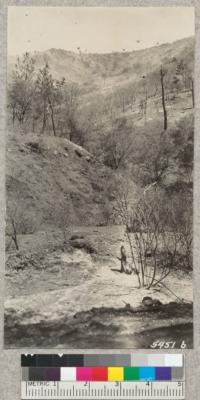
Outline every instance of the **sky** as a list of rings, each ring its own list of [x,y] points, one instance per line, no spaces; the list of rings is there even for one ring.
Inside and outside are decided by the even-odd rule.
[[[34,6],[30,7],[18,6],[10,6],[8,9],[8,56],[19,55],[25,52],[43,51],[53,48],[58,48],[77,52],[79,47],[82,52],[97,53],[106,53],[123,50],[130,51],[151,47],[157,44],[172,42],[176,40],[194,35],[194,7],[74,7],[47,7]]]

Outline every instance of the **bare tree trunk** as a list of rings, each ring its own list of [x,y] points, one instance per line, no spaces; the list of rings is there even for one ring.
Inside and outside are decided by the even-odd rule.
[[[13,240],[17,251],[18,249],[19,251],[19,247],[17,237],[17,231],[15,223],[16,222],[12,219],[11,223],[12,225],[13,230],[12,237]]]
[[[140,270],[139,272],[136,266],[136,263],[134,255],[133,248],[131,241],[131,239],[128,232],[128,224],[126,224],[126,235],[128,239],[130,249],[133,263],[135,268],[134,267],[134,271],[136,274],[138,279],[139,289],[141,286],[140,274]]]
[[[21,125],[22,125],[24,121],[24,117],[23,114],[21,114],[18,119],[20,124]]]
[[[191,87],[192,99],[193,109],[195,107],[195,103],[194,90],[194,82],[192,78],[191,81]]]
[[[53,107],[50,100],[49,99],[49,104],[51,112],[52,127],[53,129],[54,136],[56,136],[56,131],[54,119],[54,112]]]
[[[44,134],[46,127],[46,102],[44,99],[43,108],[43,121],[42,130],[42,134]]]
[[[147,121],[147,107],[148,97],[147,88],[145,90],[145,94],[144,107],[144,111],[145,125]]]
[[[164,79],[164,73],[161,65],[160,74],[161,81],[162,97],[162,103],[164,119],[164,130],[167,130],[168,125],[167,116],[167,112],[165,102],[165,96]]]
[[[144,268],[142,256],[142,252],[141,245],[137,232],[135,232],[134,235],[137,247],[137,251],[139,258],[141,266],[142,283],[143,288],[145,286],[144,277]]]
[[[32,131],[34,134],[35,130],[35,119],[36,118],[32,117]]]
[[[17,252],[19,249],[18,240],[17,239],[17,235],[13,235],[12,238],[13,239]]]
[[[148,289],[150,289],[152,286],[154,282],[156,276],[157,268],[157,264],[156,259],[154,261],[156,262],[154,264],[153,275],[149,284],[147,288]]]
[[[152,278],[147,288],[148,289],[150,289],[154,282],[156,277],[157,269],[157,253],[158,239],[156,239],[156,247],[154,249],[153,254],[154,252],[153,258],[154,256],[154,260],[153,273]]]
[[[74,130],[74,126],[72,121],[71,118],[70,118],[68,122],[69,128],[69,141],[72,141],[73,143]]]

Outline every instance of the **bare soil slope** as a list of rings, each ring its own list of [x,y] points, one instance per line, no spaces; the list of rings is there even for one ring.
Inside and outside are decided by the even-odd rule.
[[[109,180],[110,171],[100,163],[95,160],[93,156],[80,146],[78,146],[66,139],[47,136],[42,137],[30,134],[25,136],[10,135],[7,144],[7,190],[8,202],[11,208],[27,208],[29,214],[43,225],[56,226],[66,226],[69,224],[102,224],[104,221],[103,211],[104,213],[104,191],[105,181]]]

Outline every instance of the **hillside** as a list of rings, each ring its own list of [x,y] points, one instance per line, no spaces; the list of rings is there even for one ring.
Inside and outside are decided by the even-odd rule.
[[[21,135],[18,128],[9,134],[7,149],[7,171],[8,199],[11,208],[16,208],[15,202],[20,203],[24,202],[28,205],[27,212],[43,224],[61,226],[63,221],[67,224],[100,224],[106,223],[105,188],[109,187],[109,177],[113,172],[102,163],[111,166],[105,159],[110,157],[110,153],[106,154],[109,146],[113,146],[113,142],[108,140],[115,133],[119,142],[115,150],[119,153],[119,147],[123,147],[126,140],[133,153],[123,166],[131,172],[133,181],[139,183],[137,168],[135,173],[135,165],[143,163],[141,155],[153,148],[149,153],[154,153],[154,148],[163,129],[163,115],[159,71],[161,63],[168,73],[165,79],[165,88],[166,106],[168,117],[168,127],[170,131],[179,130],[179,124],[183,129],[186,120],[190,123],[193,112],[191,90],[183,87],[184,74],[192,73],[194,61],[194,38],[187,38],[176,42],[138,51],[106,54],[77,54],[63,50],[51,49],[43,53],[35,52],[35,61],[37,69],[41,67],[48,62],[52,76],[58,79],[65,77],[67,82],[72,81],[78,85],[78,101],[73,115],[74,123],[84,135],[84,149],[65,138],[52,136],[51,120],[49,119],[46,133],[42,136],[32,133],[32,123],[26,126],[26,135]],[[177,66],[181,63],[185,66],[181,76],[176,74]],[[178,86],[174,86],[173,81],[175,74],[179,81]],[[13,59],[8,66],[9,76],[13,65]],[[64,123],[64,131],[68,132],[67,118]],[[174,171],[174,160],[177,155],[177,150],[172,153]],[[187,142],[187,131],[182,140]],[[17,189],[22,193],[16,197]],[[171,142],[171,133],[167,133]],[[138,152],[141,156],[138,162]],[[146,107],[144,105],[146,95]]]
[[[113,94],[120,89],[128,90],[128,87],[143,84],[143,76],[148,74],[149,78],[153,79],[155,74],[159,69],[160,65],[163,65],[169,69],[169,74],[176,70],[177,62],[181,60],[187,65],[189,71],[193,71],[194,61],[194,38],[186,38],[172,43],[168,43],[143,50],[128,52],[117,53],[95,54],[82,53],[78,54],[73,52],[60,49],[50,49],[44,52],[38,52],[36,51],[32,54],[35,59],[37,68],[41,68],[46,62],[50,65],[52,74],[57,80],[63,77],[68,81],[76,83],[81,86],[81,93],[84,95],[99,91],[105,96]],[[8,59],[8,77],[11,74],[15,61],[13,57]]]
[[[13,209],[21,210],[25,210],[29,215],[44,227],[44,225],[62,227],[63,223],[66,225],[74,224],[87,225],[104,223],[104,201],[103,197],[105,184],[105,180],[109,177],[110,171],[100,163],[89,153],[81,147],[65,139],[45,136],[41,137],[30,135],[19,137],[10,135],[7,147],[7,185],[8,205]]]
[[[126,118],[130,127],[143,126],[146,122],[151,124],[152,120],[162,126],[163,122],[163,116],[160,81],[160,66],[162,65],[166,73],[164,78],[166,102],[169,116],[169,122],[171,126],[192,108],[192,99],[190,79],[193,75],[194,63],[194,38],[187,38],[175,42],[138,51],[106,54],[79,54],[57,49],[51,49],[42,53],[35,53],[36,65],[39,69],[46,61],[49,65],[52,75],[57,79],[65,77],[67,82],[77,86],[78,93],[77,102],[77,124],[87,130],[87,135],[91,141],[98,140],[98,136],[111,127],[112,120],[118,118]],[[93,147],[87,144],[88,150],[93,151]],[[179,72],[179,66],[185,68]],[[145,97],[148,101],[145,107]]]
[[[151,73],[162,64],[164,65],[171,64],[172,69],[177,59],[183,59],[192,71],[193,66],[194,38],[186,38],[170,44],[165,44],[142,50],[129,52],[101,54],[89,54],[85,53],[79,54],[59,49],[50,49],[45,52],[35,52],[36,63],[39,67],[46,62],[51,66],[52,74],[58,79],[63,76],[68,80],[83,84],[86,82],[91,83],[98,88],[102,86],[103,80],[105,80],[105,89],[111,89],[110,85],[118,84],[122,85],[126,82],[132,83],[141,78],[144,73]]]

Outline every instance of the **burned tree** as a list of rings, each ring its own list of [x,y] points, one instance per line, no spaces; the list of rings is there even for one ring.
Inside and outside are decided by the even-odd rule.
[[[11,111],[12,117],[13,126],[16,120],[22,125],[27,117],[31,112],[33,97],[35,89],[34,85],[35,69],[35,60],[30,55],[27,51],[22,57],[18,57],[12,74],[12,80],[8,88],[8,107]]]
[[[16,250],[20,250],[20,246],[19,235],[32,234],[38,230],[41,223],[39,216],[36,217],[32,214],[30,205],[21,189],[21,184],[20,173],[18,176],[14,175],[14,171],[7,177],[6,186],[8,195],[7,208],[6,223],[6,227],[5,234],[8,239],[6,245],[6,250],[8,251],[13,243]]]
[[[167,130],[168,124],[167,113],[166,106],[165,95],[165,91],[164,80],[165,72],[162,67],[161,65],[160,72],[161,89],[162,103],[163,112],[164,122],[164,130]]]
[[[36,91],[38,96],[38,100],[41,104],[42,124],[42,135],[45,132],[49,114],[51,120],[52,128],[54,136],[57,136],[57,132],[56,123],[57,119],[56,116],[60,109],[60,105],[62,100],[62,89],[65,82],[64,78],[60,80],[56,80],[52,77],[48,63],[43,67],[43,68],[39,70],[37,77],[36,84]]]
[[[9,240],[6,246],[6,250],[10,250],[9,249],[13,242],[17,252],[20,248],[19,235],[31,234],[35,232],[38,228],[38,223],[36,223],[32,217],[26,212],[23,206],[16,202],[15,206],[13,206],[13,208],[8,210],[7,214],[6,231],[6,235],[9,239]]]

